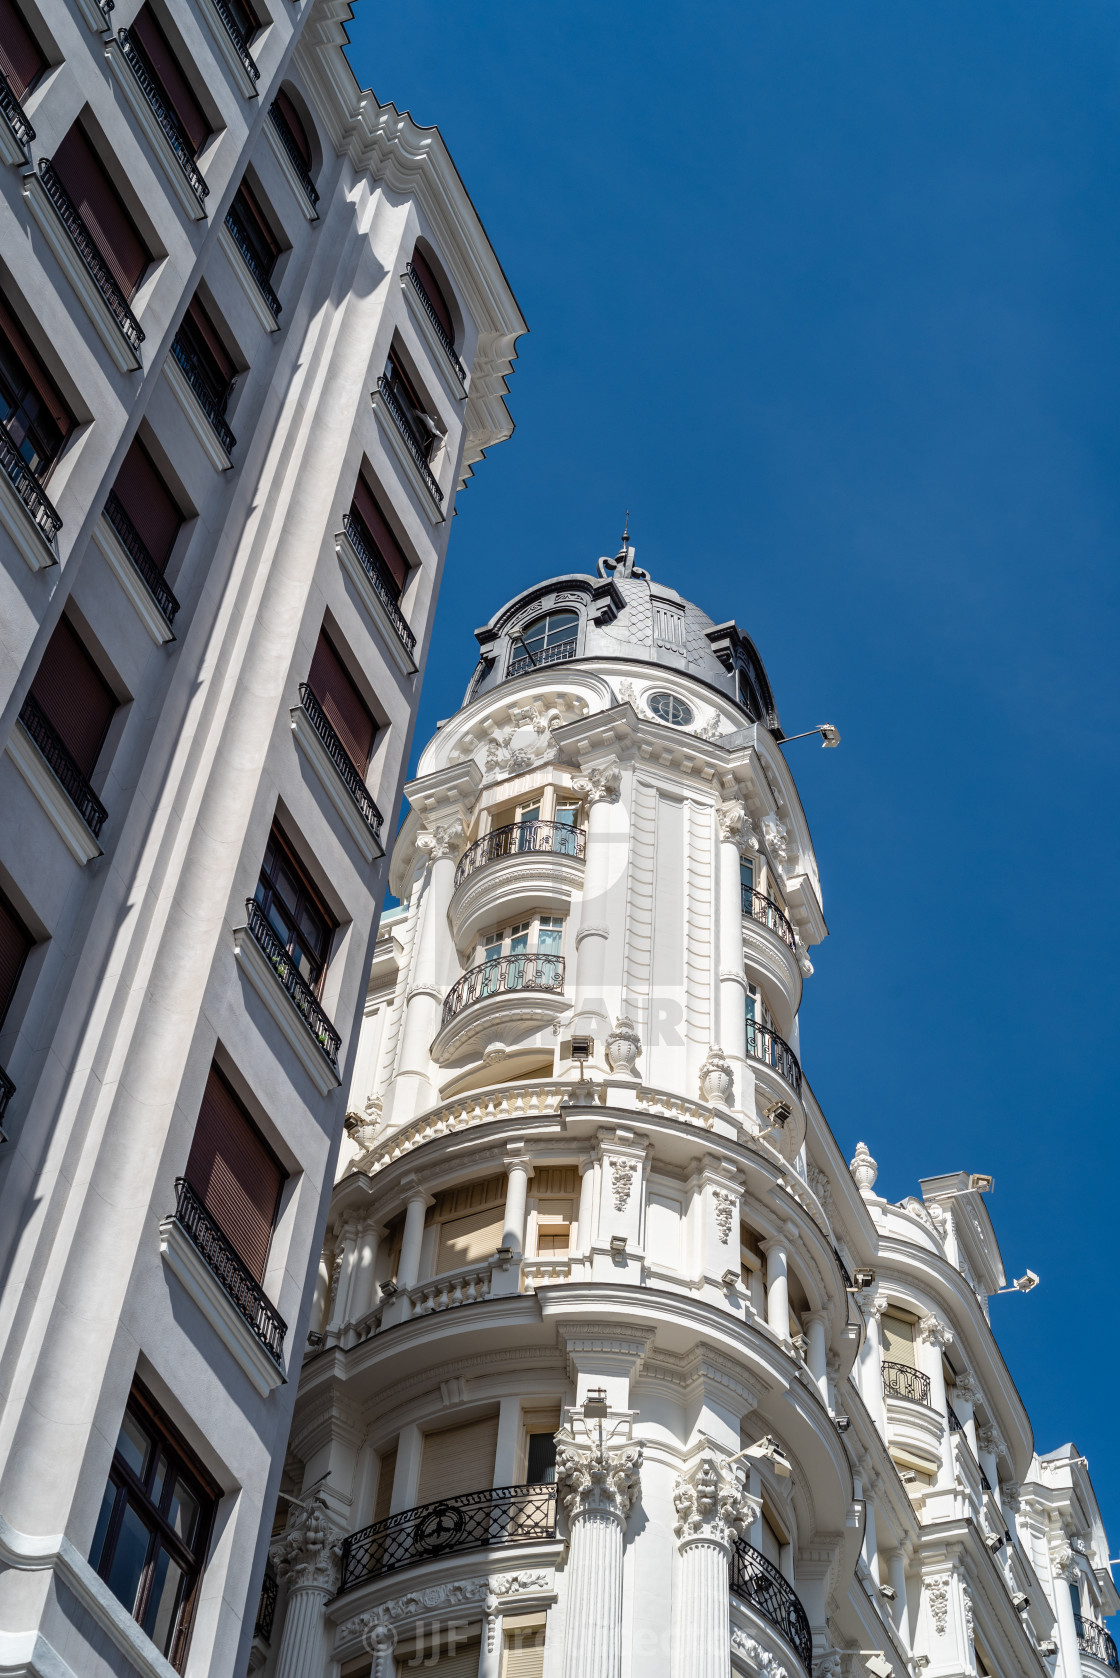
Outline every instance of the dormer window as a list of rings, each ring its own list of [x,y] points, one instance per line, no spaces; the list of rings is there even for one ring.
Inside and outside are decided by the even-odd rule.
[[[533,668],[571,659],[577,656],[579,622],[579,615],[572,611],[552,611],[533,620],[522,630],[511,633],[511,655],[507,673],[508,677],[518,676]]]

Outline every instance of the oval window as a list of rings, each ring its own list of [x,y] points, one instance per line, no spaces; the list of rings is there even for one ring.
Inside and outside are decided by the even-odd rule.
[[[676,727],[686,727],[694,720],[694,714],[690,706],[684,701],[676,696],[666,692],[658,692],[649,697],[648,704],[650,712],[659,719]]]

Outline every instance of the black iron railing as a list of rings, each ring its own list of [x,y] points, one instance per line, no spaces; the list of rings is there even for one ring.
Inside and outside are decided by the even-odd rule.
[[[249,898],[246,905],[248,929],[272,966],[279,980],[299,1012],[312,1036],[336,1071],[341,1039],[320,1006],[314,994],[301,975],[291,955],[278,938],[255,898]]]
[[[795,1650],[807,1672],[811,1672],[812,1636],[806,1612],[791,1585],[767,1559],[743,1539],[738,1539],[731,1554],[729,1582],[731,1591],[746,1602],[780,1631]]]
[[[749,1018],[746,1023],[747,1055],[768,1065],[780,1075],[799,1097],[802,1087],[802,1074],[796,1056],[786,1041],[770,1027]]]
[[[95,838],[99,836],[107,813],[36,699],[29,693],[25,698],[20,713],[20,720],[48,765]]]
[[[951,1403],[947,1401],[947,1416],[949,1431],[951,1434],[963,1431],[964,1424],[955,1411]]]
[[[281,311],[281,304],[270,283],[269,279],[252,247],[238,218],[235,201],[226,212],[225,225],[237,248],[242,260],[254,279],[273,317],[278,317]]]
[[[215,10],[223,23],[247,73],[253,82],[259,81],[260,71],[237,21],[223,0],[211,0]]]
[[[453,341],[436,313],[425,287],[411,261],[407,265],[407,274],[426,314],[448,358],[461,381],[466,384],[466,371],[456,352]]]
[[[318,206],[319,194],[311,178],[291,128],[278,105],[274,102],[269,109],[269,116],[285,151],[296,173],[304,192],[312,206]]]
[[[537,1484],[483,1490],[429,1503],[391,1516],[345,1538],[342,1549],[340,1594],[371,1578],[439,1556],[514,1543],[546,1542],[556,1537],[556,1485]]]
[[[277,1604],[278,1584],[277,1576],[268,1567],[263,1578],[254,1629],[254,1637],[259,1638],[266,1644],[270,1644]]]
[[[41,158],[39,166],[39,174],[45,190],[58,217],[111,312],[119,329],[138,359],[145,335],[135,318],[122,291],[110,272],[92,235],[55,171],[50,158]]]
[[[577,656],[578,637],[574,635],[571,639],[560,641],[531,655],[526,651],[511,657],[507,670],[507,679],[520,675],[531,669],[573,659]]]
[[[225,400],[214,391],[190,349],[177,334],[173,340],[171,348],[172,354],[189,385],[204,414],[228,456],[236,446],[236,440],[222,413]]]
[[[486,961],[467,971],[448,993],[443,1005],[442,1023],[445,1027],[459,1012],[475,1001],[505,992],[522,991],[562,992],[564,987],[564,960],[561,956],[530,954],[507,955]]]
[[[0,110],[26,157],[31,143],[35,138],[35,131],[25,114],[21,103],[4,76],[0,72]]]
[[[793,952],[796,948],[796,940],[792,926],[785,914],[771,898],[743,883],[741,887],[743,914],[749,916],[782,939]]]
[[[383,818],[371,795],[359,770],[352,760],[309,685],[300,684],[299,691],[301,707],[324,746],[352,798],[375,837],[380,838]]]
[[[457,867],[454,883],[456,888],[477,869],[494,860],[507,856],[542,852],[583,859],[586,851],[586,835],[583,830],[570,824],[547,821],[531,821],[495,829],[473,844],[464,854]]]
[[[5,430],[0,427],[0,467],[8,478],[16,493],[46,541],[52,545],[62,527],[62,520],[43,490],[38,479],[22,457]]]
[[[882,1367],[882,1382],[885,1395],[910,1400],[930,1408],[931,1384],[929,1376],[908,1365],[884,1360]]]
[[[16,1090],[15,1084],[7,1074],[0,1066],[0,1121],[2,1121],[8,1105]]]
[[[992,1487],[982,1466],[980,1472],[980,1481],[982,1492],[992,1493]]]
[[[209,192],[208,186],[197,168],[193,151],[173,112],[168,109],[143,53],[127,28],[118,30],[118,41],[123,57],[131,70],[177,162],[199,202],[203,203]]]
[[[1074,1618],[1077,1637],[1080,1651],[1092,1657],[1115,1670],[1120,1670],[1120,1662],[1115,1641],[1103,1625],[1075,1613]]]
[[[388,379],[383,374],[378,381],[378,388],[385,406],[393,418],[430,494],[437,505],[443,505],[443,493],[430,468],[424,452],[424,440],[417,436],[403,409],[398,402]]]
[[[179,603],[164,578],[158,566],[134,526],[127,512],[115,492],[110,490],[104,512],[133,564],[150,591],[162,615],[170,627],[179,609]]]
[[[199,1196],[184,1177],[176,1180],[176,1219],[232,1302],[279,1368],[283,1368],[283,1349],[286,1325]]]
[[[414,652],[416,639],[402,613],[398,602],[395,582],[380,556],[370,547],[356,518],[350,510],[344,517],[344,530],[362,566],[370,580],[400,640],[411,656]]]

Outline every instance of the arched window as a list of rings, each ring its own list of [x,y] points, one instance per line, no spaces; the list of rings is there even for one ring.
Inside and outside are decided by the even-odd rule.
[[[292,138],[297,152],[306,172],[310,174],[313,162],[312,148],[303,122],[292,99],[284,90],[280,88],[276,95],[275,103],[278,111]]]
[[[511,635],[511,657],[506,676],[511,677],[519,675],[530,669],[574,658],[577,654],[579,615],[572,611],[552,611],[541,616]]]
[[[454,348],[455,334],[452,314],[443,290],[430,264],[418,246],[413,249],[411,260],[414,281],[428,304],[450,345]]]

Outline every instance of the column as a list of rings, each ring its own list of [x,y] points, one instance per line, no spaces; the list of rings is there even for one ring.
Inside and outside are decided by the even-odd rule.
[[[829,1403],[827,1357],[827,1317],[825,1312],[817,1311],[809,1314],[805,1320],[807,1328],[807,1363],[810,1374],[826,1407]]]
[[[788,1268],[787,1253],[784,1244],[775,1239],[760,1243],[766,1256],[767,1323],[773,1333],[784,1343],[789,1341]]]
[[[941,1466],[937,1483],[942,1487],[953,1484],[954,1476],[948,1422],[948,1407],[942,1355],[943,1348],[951,1342],[952,1335],[938,1319],[930,1313],[917,1324],[916,1341],[919,1348],[919,1359],[923,1372],[930,1378],[930,1405],[944,1421],[941,1439]]]
[[[904,1651],[910,1653],[909,1617],[907,1603],[906,1559],[904,1554],[900,1549],[890,1553],[887,1560],[889,1585],[895,1593],[895,1598],[891,1606],[892,1616],[899,1639]]]
[[[608,902],[612,878],[611,859],[612,841],[610,807],[619,800],[621,766],[614,760],[588,768],[572,782],[574,791],[589,804],[580,926],[575,935],[575,959],[573,1032],[589,1034],[595,1038],[595,1064],[606,1071],[604,1043],[612,1025],[605,999],[606,948],[609,935]]]
[[[358,1225],[354,1217],[346,1217],[343,1222],[338,1242],[339,1260],[333,1300],[327,1330],[335,1333],[347,1319],[345,1313],[356,1246]]]
[[[438,1093],[431,1078],[430,1044],[439,1029],[451,939],[447,917],[454,886],[454,874],[465,840],[462,822],[457,817],[418,835],[417,847],[429,857],[427,872],[407,990],[399,1066],[393,1088],[392,1118],[395,1123],[405,1122],[426,1107],[438,1103]]]
[[[726,1678],[730,1670],[729,1565],[732,1545],[757,1518],[761,1503],[746,1492],[743,1475],[713,1453],[706,1453],[690,1471],[677,1477],[674,1494],[681,1565],[673,1601],[673,1678]]]
[[[1069,1585],[1078,1582],[1078,1567],[1072,1552],[1068,1547],[1062,1547],[1051,1556],[1054,1586],[1053,1601],[1057,1622],[1062,1678],[1082,1678],[1081,1654],[1072,1600]]]
[[[341,1539],[327,1519],[321,1498],[313,1497],[294,1525],[280,1537],[272,1551],[279,1578],[288,1582],[287,1602],[275,1678],[316,1678],[324,1671],[327,1657],[324,1647],[325,1604],[338,1589]]]
[[[881,1583],[877,1538],[874,1494],[878,1481],[868,1462],[864,1468],[862,1477],[865,1515],[863,1552],[865,1562],[876,1586]]]
[[[309,1332],[321,1333],[326,1327],[326,1315],[330,1292],[331,1276],[331,1267],[325,1248],[320,1257],[309,1323]]]
[[[580,1183],[580,1195],[578,1213],[577,1241],[579,1255],[590,1257],[594,1225],[595,1160],[591,1157],[581,1161],[579,1165]]]
[[[530,1163],[522,1154],[511,1152],[504,1160],[507,1173],[507,1189],[505,1205],[502,1244],[512,1249],[516,1262],[524,1252],[526,1219],[527,1184],[533,1168]]]
[[[400,1256],[398,1264],[397,1289],[403,1293],[415,1286],[418,1278],[427,1207],[431,1198],[423,1188],[417,1185],[411,1188],[408,1195]]]
[[[358,1238],[348,1320],[358,1322],[373,1308],[375,1287],[374,1277],[380,1241],[386,1231],[373,1220],[367,1220],[361,1227]]]
[[[568,1432],[558,1445],[556,1475],[558,1488],[569,1523],[570,1538],[563,1678],[620,1678],[622,1651],[622,1582],[624,1533],[628,1514],[639,1493],[642,1446],[627,1443],[616,1445],[598,1443],[597,1435],[586,1432],[595,1425],[575,1415],[572,1425],[581,1426],[582,1438]],[[608,1423],[617,1427],[619,1417],[609,1417]]]
[[[888,1438],[886,1407],[883,1385],[881,1316],[889,1301],[880,1294],[873,1301],[868,1312],[866,1340],[860,1366],[862,1379],[861,1390],[864,1401],[884,1441]]]
[[[746,1054],[745,975],[740,862],[742,847],[751,843],[757,849],[751,822],[741,801],[735,800],[718,806],[715,813],[719,834],[719,912],[718,937],[719,1007],[719,1043],[732,1068],[735,1084],[731,1105],[748,1116],[752,1128],[758,1128],[754,1106],[754,1079]]]

